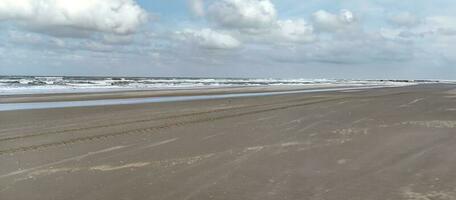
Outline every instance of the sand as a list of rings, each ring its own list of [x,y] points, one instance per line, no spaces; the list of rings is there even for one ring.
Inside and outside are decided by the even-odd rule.
[[[0,112],[0,199],[5,200],[128,199],[231,199],[235,200],[256,199],[364,200],[368,199],[441,200],[456,199],[456,114],[456,98],[449,94],[455,91],[456,85],[430,84],[408,87],[279,95],[271,96],[180,102],[12,111]],[[69,99],[76,100],[77,96],[46,96],[45,101]],[[18,100],[9,97],[8,102],[29,102],[38,96],[22,96]],[[115,98],[129,95],[118,92],[107,95]]]

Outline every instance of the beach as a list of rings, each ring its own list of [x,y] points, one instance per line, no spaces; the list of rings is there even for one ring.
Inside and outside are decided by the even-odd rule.
[[[187,199],[255,199],[367,200],[402,199],[406,200],[455,199],[456,169],[456,84],[421,84],[403,87],[366,88],[257,96],[116,105],[0,111],[0,199],[68,200],[73,199],[158,199],[162,200]],[[196,90],[151,92],[145,91],[132,92],[121,91],[98,94],[75,94],[21,95],[1,97],[0,103],[55,102],[106,99],[114,99],[258,92],[278,92],[284,88],[263,88],[259,90],[247,87],[224,90]]]

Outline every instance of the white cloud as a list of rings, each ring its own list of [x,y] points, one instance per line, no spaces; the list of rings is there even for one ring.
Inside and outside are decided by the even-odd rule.
[[[222,33],[211,29],[193,30],[189,29],[183,31],[175,32],[180,40],[188,42],[196,45],[200,47],[211,49],[230,49],[237,48],[241,46],[241,42],[232,36],[228,34]]]
[[[147,13],[133,0],[42,0],[0,0],[0,21],[13,21],[25,23],[29,27],[33,29],[59,32],[60,31],[88,31],[103,32],[115,34],[130,34],[135,32],[140,24],[144,23],[147,19]]]
[[[323,10],[319,10],[312,15],[312,19],[315,27],[317,30],[322,31],[333,32],[346,30],[355,25],[357,21],[354,15],[351,11],[347,10],[341,10],[339,14],[334,14]]]
[[[196,16],[197,16],[201,17],[205,15],[205,13],[204,0],[188,0],[188,2],[191,12]]]
[[[304,20],[282,20],[284,21],[279,20],[277,23],[278,27],[277,29],[272,29],[272,33],[276,42],[280,43],[284,42],[286,43],[290,42],[294,43],[298,42],[299,43],[305,43],[310,42],[315,40],[315,36],[313,32],[313,27],[305,22]]]
[[[276,10],[273,4],[268,0],[219,0],[210,5],[208,11],[209,17],[213,22],[222,27],[242,29],[255,29],[268,28],[276,22],[277,15]]]
[[[315,40],[313,26],[309,24],[303,19],[292,19],[278,20],[277,16],[277,12],[273,3],[269,0],[217,0],[209,6],[208,15],[209,20],[215,23],[217,29],[218,28],[224,30],[248,42],[259,42],[256,44],[264,44],[268,45],[275,44],[280,44],[307,43]]]
[[[420,21],[417,16],[414,15],[408,12],[401,12],[403,13],[396,14],[389,17],[388,21],[392,24],[396,26],[403,27],[412,27],[417,26],[420,22]]]

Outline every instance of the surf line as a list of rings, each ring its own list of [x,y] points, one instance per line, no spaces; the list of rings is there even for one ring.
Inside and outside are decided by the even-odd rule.
[[[333,88],[329,88],[311,89],[287,91],[268,92],[246,93],[219,94],[213,95],[200,95],[178,96],[154,97],[137,98],[119,99],[88,100],[74,101],[45,102],[17,103],[0,103],[0,111],[26,110],[37,109],[63,108],[70,107],[84,107],[95,106],[118,105],[143,104],[148,103],[177,102],[185,101],[206,100],[248,97],[267,96],[289,94],[311,93],[320,92],[355,90],[368,89],[383,88],[386,86],[372,86],[368,87],[355,87]]]

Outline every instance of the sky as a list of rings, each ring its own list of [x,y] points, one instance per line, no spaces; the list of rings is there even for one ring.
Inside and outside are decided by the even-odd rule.
[[[0,75],[67,75],[90,76],[219,77],[314,78],[383,79],[456,79],[456,1],[451,0],[240,0],[24,0],[0,0]]]

